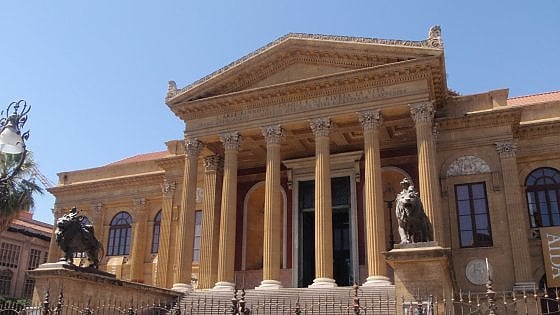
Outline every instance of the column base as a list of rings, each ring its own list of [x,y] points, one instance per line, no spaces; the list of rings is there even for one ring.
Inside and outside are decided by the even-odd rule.
[[[367,278],[366,281],[363,285],[364,286],[379,286],[390,285],[392,284],[389,278],[384,276],[371,276]]]
[[[529,282],[518,282],[514,283],[513,290],[515,292],[533,292],[533,291],[538,289],[538,288],[535,282],[527,281]]]
[[[326,278],[318,278],[314,279],[312,284],[307,287],[311,288],[330,288],[337,287],[337,285],[334,279]]]
[[[272,280],[263,280],[259,286],[254,289],[257,290],[273,290],[280,289],[283,287],[280,281]]]
[[[193,289],[192,285],[183,283],[174,283],[171,289],[172,290],[183,293],[187,293],[193,291]]]
[[[220,281],[215,284],[215,286],[210,290],[215,291],[229,291],[233,292],[234,291],[236,286],[235,283],[233,283],[225,281]]]

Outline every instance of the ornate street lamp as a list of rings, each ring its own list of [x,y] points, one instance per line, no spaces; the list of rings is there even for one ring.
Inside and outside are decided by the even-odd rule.
[[[25,141],[29,138],[29,130],[22,133],[22,129],[26,122],[28,117],[27,115],[30,108],[23,99],[19,101],[10,103],[6,111],[0,112],[0,145],[0,183],[1,193],[4,194],[5,190],[4,188],[6,183],[20,173],[23,164],[26,158],[27,153]]]

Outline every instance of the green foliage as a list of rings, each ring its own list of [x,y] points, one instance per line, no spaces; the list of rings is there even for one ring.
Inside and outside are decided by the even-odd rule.
[[[18,166],[21,155],[17,154],[13,155],[10,154],[0,155],[0,173],[3,178],[8,178],[4,181],[0,182],[0,218],[3,219],[12,217],[21,211],[33,209],[34,204],[33,193],[43,193],[42,188],[35,183],[33,171],[35,164],[31,154],[27,153],[24,161],[19,170],[13,177],[8,176],[14,173]]]

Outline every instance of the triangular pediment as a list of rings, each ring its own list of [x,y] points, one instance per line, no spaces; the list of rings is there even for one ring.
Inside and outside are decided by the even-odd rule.
[[[443,55],[443,49],[439,32],[431,30],[428,39],[420,41],[408,41],[350,37],[302,34],[288,34],[242,58],[181,89],[177,89],[174,82],[170,82],[168,93],[166,101],[169,105],[192,101],[259,88],[336,74],[359,69],[400,63],[412,60]]]

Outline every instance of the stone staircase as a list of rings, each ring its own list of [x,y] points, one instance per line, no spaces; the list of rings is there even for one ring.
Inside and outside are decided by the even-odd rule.
[[[245,301],[246,314],[396,314],[396,301],[394,285],[385,285],[383,286],[361,287],[340,287],[324,289],[296,288],[286,288],[275,290],[246,290],[244,296],[241,290],[237,292],[237,297],[231,292],[200,290],[189,293],[182,298],[180,305],[183,314],[232,314],[232,301]],[[359,302],[359,313],[355,313],[354,302]]]

